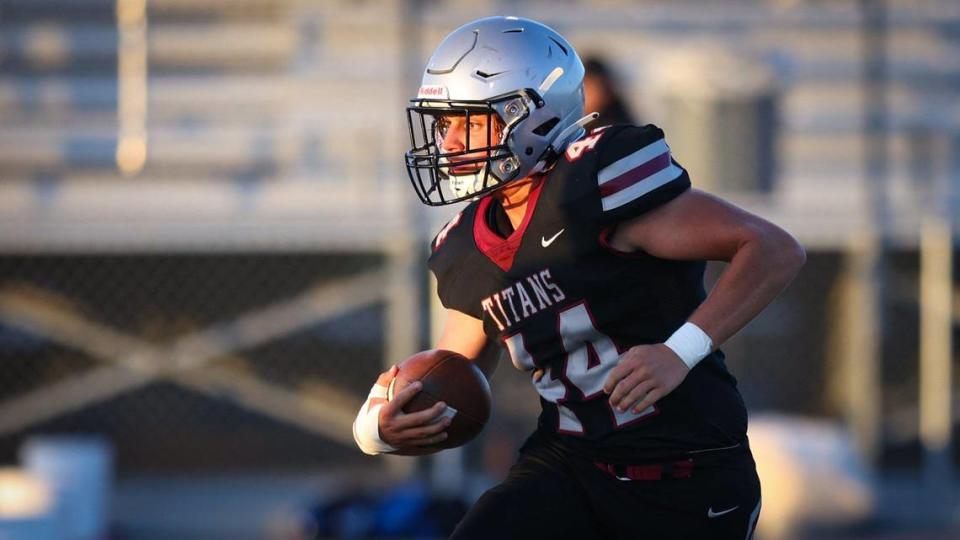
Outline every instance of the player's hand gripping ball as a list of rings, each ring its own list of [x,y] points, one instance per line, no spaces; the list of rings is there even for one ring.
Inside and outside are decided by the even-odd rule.
[[[423,454],[463,445],[479,434],[489,419],[491,407],[491,393],[486,377],[476,365],[460,354],[445,350],[427,350],[414,355],[399,364],[397,374],[388,387],[386,400],[391,401],[395,395],[412,383],[419,382],[422,388],[401,408],[403,412],[409,414],[429,409],[439,402],[447,404],[440,416],[449,417],[449,425],[446,429],[447,436],[445,440],[422,447],[415,451],[401,451],[397,453]]]

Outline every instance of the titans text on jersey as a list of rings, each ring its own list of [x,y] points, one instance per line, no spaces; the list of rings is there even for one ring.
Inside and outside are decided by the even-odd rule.
[[[525,371],[543,370],[543,378],[531,378],[543,404],[538,429],[556,443],[613,463],[636,463],[638,459],[659,459],[738,445],[746,440],[746,412],[734,378],[728,373],[719,350],[700,362],[674,391],[643,412],[621,411],[611,407],[601,387],[623,352],[639,344],[661,343],[682,325],[707,295],[703,286],[704,261],[666,261],[641,252],[618,252],[607,241],[617,224],[665,204],[690,188],[688,173],[673,159],[660,128],[620,126],[596,129],[569,146],[554,168],[534,184],[523,220],[510,234],[498,230],[492,196],[473,201],[434,238],[429,265],[436,277],[442,305],[482,320],[487,337],[505,346],[515,367]]]
[[[566,299],[566,295],[558,285],[553,282],[549,268],[534,273],[491,295],[481,300],[481,305],[484,311],[497,326],[502,331],[538,312]]]

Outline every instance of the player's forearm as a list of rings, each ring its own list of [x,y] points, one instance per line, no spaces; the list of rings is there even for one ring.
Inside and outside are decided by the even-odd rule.
[[[807,259],[804,250],[790,235],[775,227],[757,232],[744,242],[731,259],[727,268],[715,285],[704,302],[688,319],[705,331],[712,339],[714,347],[718,347],[741,329],[762,311],[791,282]]]
[[[494,341],[488,341],[482,350],[476,357],[471,359],[478,366],[485,376],[488,381],[490,381],[498,365],[502,350]]]
[[[446,321],[442,333],[434,348],[453,351],[475,362],[489,381],[497,366],[500,355],[500,347],[495,343],[488,340],[483,330],[482,321],[452,309],[447,309],[446,314]]]

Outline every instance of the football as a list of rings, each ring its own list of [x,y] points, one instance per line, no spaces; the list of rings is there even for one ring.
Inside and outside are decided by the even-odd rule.
[[[446,431],[449,436],[444,441],[423,448],[424,453],[461,446],[480,433],[489,419],[491,407],[491,396],[488,382],[480,369],[472,362],[456,352],[444,350],[428,350],[415,354],[398,365],[398,373],[388,388],[387,399],[392,399],[395,394],[414,381],[420,381],[423,387],[402,410],[406,413],[413,413],[430,407],[442,400],[447,406],[445,414],[452,416],[452,421]]]

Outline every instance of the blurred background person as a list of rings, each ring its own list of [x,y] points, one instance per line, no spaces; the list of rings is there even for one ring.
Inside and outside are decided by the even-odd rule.
[[[589,55],[584,58],[585,73],[584,80],[585,112],[598,112],[599,116],[593,125],[624,124],[638,124],[642,121],[634,116],[624,97],[622,87],[619,78],[611,69],[607,61],[598,55]]]

